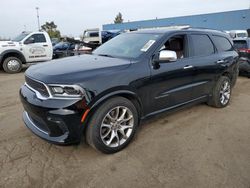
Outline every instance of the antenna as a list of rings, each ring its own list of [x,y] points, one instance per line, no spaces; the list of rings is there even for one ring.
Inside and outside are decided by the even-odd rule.
[[[40,26],[39,13],[39,7],[36,7],[37,15],[38,29],[39,32],[40,30]]]

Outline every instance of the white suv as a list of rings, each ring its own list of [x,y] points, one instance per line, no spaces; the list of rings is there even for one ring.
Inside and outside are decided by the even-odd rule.
[[[0,64],[4,71],[8,73],[16,73],[21,71],[22,67],[22,65],[26,63],[37,62],[47,61],[52,59],[53,51],[52,44],[49,35],[45,32],[33,32],[29,33],[27,32],[23,32],[18,36],[11,41],[0,41]]]

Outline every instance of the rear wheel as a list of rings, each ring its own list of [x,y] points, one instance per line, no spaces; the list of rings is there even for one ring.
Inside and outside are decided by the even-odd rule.
[[[107,101],[100,106],[93,115],[90,121],[86,131],[86,138],[88,143],[93,147],[101,152],[111,154],[119,151],[126,147],[132,139],[136,131],[138,124],[138,115],[137,110],[131,101],[125,98],[121,97],[116,97]]]
[[[15,57],[9,57],[5,59],[3,63],[3,68],[5,72],[13,74],[13,73],[17,73],[21,71],[22,69],[22,64],[21,60]]]
[[[214,88],[213,89],[212,96],[208,103],[210,105],[215,107],[220,108],[226,107],[229,103],[230,102],[231,94],[232,85],[230,79],[226,76],[222,76],[217,82]]]

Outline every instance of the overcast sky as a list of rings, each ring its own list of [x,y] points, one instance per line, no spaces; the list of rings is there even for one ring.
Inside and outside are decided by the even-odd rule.
[[[18,34],[26,28],[29,31],[37,30],[37,20],[35,7],[39,7],[41,25],[42,24],[47,21],[54,21],[57,25],[62,34],[78,37],[86,28],[101,28],[102,24],[112,23],[117,13],[120,12],[123,14],[124,21],[132,21],[148,19],[162,18],[178,16],[198,14],[216,12],[233,10],[246,9],[250,7],[250,0],[146,0],[101,0],[24,0],[1,0],[0,7],[0,37],[12,37]]]

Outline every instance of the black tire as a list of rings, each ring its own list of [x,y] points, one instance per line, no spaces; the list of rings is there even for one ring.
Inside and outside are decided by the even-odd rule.
[[[136,108],[132,102],[125,98],[121,97],[115,97],[108,100],[99,106],[92,116],[88,124],[88,126],[86,132],[86,142],[94,148],[104,153],[109,154],[115,153],[125,148],[130,142],[134,136],[135,135],[138,124],[138,113]],[[120,135],[121,139],[126,139],[126,141],[125,142],[118,146],[113,147],[107,146],[104,142],[101,137],[101,130],[104,130],[101,127],[102,123],[107,116],[107,114],[114,112],[111,110],[117,107],[124,107],[128,109],[131,114],[132,112],[133,120],[130,121],[133,122],[133,127],[129,137],[125,138]],[[112,129],[109,130],[112,132]],[[111,139],[111,134],[110,137]]]
[[[235,86],[239,75],[239,67],[237,66],[236,70],[232,77],[231,82],[232,89],[234,86]]]
[[[15,57],[10,57],[6,58],[3,62],[3,65],[2,65],[5,72],[12,74],[20,72],[22,69],[22,61],[19,59]],[[14,68],[13,66],[12,70],[8,65],[8,64],[10,61],[14,61],[16,64]]]
[[[215,85],[212,92],[212,95],[208,102],[208,105],[218,108],[223,108],[227,106],[229,104],[231,96],[232,90],[232,84],[230,79],[226,76],[221,76]],[[228,90],[230,93],[228,99],[228,101],[225,101],[225,103],[222,102],[222,93],[221,95],[222,89],[223,87],[226,82],[229,84],[229,88]]]

